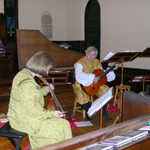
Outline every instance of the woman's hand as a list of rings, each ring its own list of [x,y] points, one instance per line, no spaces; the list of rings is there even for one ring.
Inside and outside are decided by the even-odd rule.
[[[45,88],[48,93],[50,91],[50,87],[52,91],[53,90],[55,89],[53,85],[53,84],[50,83],[48,87],[47,85]]]
[[[54,111],[54,117],[59,118],[60,118],[64,117],[63,113],[59,111]]]
[[[116,64],[115,66],[115,70],[117,70],[119,68],[120,64]]]
[[[117,70],[120,65],[121,64],[115,63],[117,64],[113,64],[115,65],[114,70]]]
[[[55,89],[54,85],[50,83],[49,85],[52,90],[54,90]]]

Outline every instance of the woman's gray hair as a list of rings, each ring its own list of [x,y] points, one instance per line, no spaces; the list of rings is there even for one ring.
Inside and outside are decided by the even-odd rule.
[[[93,51],[97,53],[95,54],[98,55],[98,49],[97,48],[93,46],[89,46],[85,51],[85,53],[88,53]]]
[[[35,73],[37,73],[44,76],[48,75],[48,71],[54,67],[54,62],[52,58],[47,52],[44,51],[40,51],[36,53],[26,62],[25,67],[26,68],[30,70]]]

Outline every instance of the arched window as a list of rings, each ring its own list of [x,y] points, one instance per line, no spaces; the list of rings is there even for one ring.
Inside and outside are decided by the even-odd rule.
[[[49,12],[47,11],[46,11],[42,14],[41,21],[41,32],[49,39],[51,39],[53,34],[52,33],[52,18]]]
[[[100,56],[100,6],[98,1],[96,0],[89,0],[89,2],[87,4],[85,12],[85,37],[86,47],[90,46],[94,46],[99,49],[98,59]]]

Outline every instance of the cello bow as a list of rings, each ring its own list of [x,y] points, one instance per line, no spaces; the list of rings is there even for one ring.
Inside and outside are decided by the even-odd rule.
[[[50,85],[46,80],[47,79],[41,78],[40,79],[43,83],[43,84],[48,86],[49,87],[49,91],[54,101],[54,102],[56,109],[57,110],[61,111],[62,115],[63,113],[63,118],[67,117],[66,116],[66,113],[68,113],[64,111],[61,105],[54,92],[51,88]]]

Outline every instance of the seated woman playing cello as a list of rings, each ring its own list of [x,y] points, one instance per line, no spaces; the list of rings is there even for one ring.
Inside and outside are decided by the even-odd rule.
[[[68,121],[64,119],[60,118],[64,115],[59,111],[49,110],[44,109],[44,96],[48,95],[49,89],[50,88],[54,89],[53,88],[53,86],[45,86],[41,88],[36,82],[34,78],[35,76],[40,77],[47,75],[49,71],[53,68],[54,63],[51,57],[46,52],[42,51],[35,53],[27,62],[24,68],[14,77],[11,91],[9,107],[8,113],[8,117],[11,127],[17,130],[25,132],[29,135],[30,145],[31,143],[31,149],[33,149],[44,146],[50,144],[56,143],[72,137],[72,135],[70,125]]]

